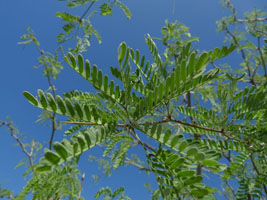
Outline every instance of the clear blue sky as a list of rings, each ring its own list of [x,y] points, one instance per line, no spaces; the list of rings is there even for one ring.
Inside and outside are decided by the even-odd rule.
[[[21,35],[25,33],[27,25],[33,29],[41,44],[43,50],[53,52],[57,46],[56,36],[61,30],[61,20],[55,17],[55,12],[65,10],[64,2],[52,0],[0,0],[0,9],[1,28],[0,37],[0,88],[1,92],[0,109],[0,120],[5,120],[6,116],[10,116],[20,131],[24,134],[26,141],[31,142],[31,138],[41,141],[46,146],[50,136],[50,128],[40,126],[35,122],[41,111],[28,103],[22,94],[25,90],[35,93],[38,88],[45,90],[48,86],[47,81],[42,75],[42,70],[33,68],[37,63],[38,51],[32,46],[28,46],[23,50],[17,43]],[[207,50],[223,45],[224,35],[216,33],[216,21],[225,15],[218,0],[175,0],[175,5],[172,0],[136,0],[134,1],[124,1],[133,14],[131,21],[126,19],[121,10],[115,9],[112,17],[95,15],[92,19],[92,23],[102,36],[103,42],[100,46],[94,37],[92,45],[84,56],[108,73],[110,65],[117,66],[117,48],[120,42],[124,41],[135,49],[139,49],[144,53],[149,53],[144,41],[144,36],[147,32],[152,36],[157,37],[161,36],[160,29],[164,24],[165,18],[171,22],[177,20],[188,26],[192,35],[200,38],[199,48]],[[91,199],[94,193],[100,188],[108,185],[114,188],[125,186],[126,192],[133,200],[140,199],[150,199],[142,183],[154,181],[154,176],[148,177],[133,167],[123,168],[113,173],[112,178],[103,178],[96,186],[92,181],[90,173],[97,173],[97,164],[87,163],[88,155],[93,154],[102,155],[98,149],[93,149],[82,158],[81,169],[87,175],[84,190],[84,194]],[[0,156],[1,160],[0,181],[3,187],[19,192],[25,183],[22,175],[25,169],[22,167],[14,170],[15,166],[24,156],[14,140],[4,128],[0,128]],[[75,89],[80,89],[84,91],[91,91],[90,85],[66,65],[55,84],[58,94]],[[260,8],[266,5],[266,0],[237,0],[233,2],[241,13],[255,7]],[[62,140],[63,131],[58,131],[55,140]],[[238,64],[238,58],[231,60],[230,66]],[[81,14],[85,8],[75,11]],[[173,4],[175,6],[173,15]]]

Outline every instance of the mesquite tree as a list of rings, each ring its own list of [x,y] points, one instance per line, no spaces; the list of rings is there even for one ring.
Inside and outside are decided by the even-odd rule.
[[[129,164],[155,175],[159,188],[153,192],[152,199],[215,199],[214,195],[218,190],[202,180],[205,176],[216,175],[223,186],[223,195],[228,199],[267,199],[267,126],[266,122],[267,110],[267,48],[266,44],[267,26],[267,15],[261,10],[256,9],[239,19],[236,10],[229,0],[224,0],[223,5],[231,11],[230,15],[217,22],[219,31],[225,32],[227,45],[205,51],[196,49],[197,38],[191,37],[187,27],[178,22],[170,23],[166,20],[166,24],[162,29],[162,37],[156,38],[147,34],[145,40],[151,55],[144,55],[141,51],[133,49],[123,40],[118,48],[118,65],[110,68],[112,76],[104,75],[100,67],[92,63],[81,54],[86,51],[93,34],[101,43],[101,38],[90,22],[90,12],[93,5],[98,3],[102,15],[111,15],[114,6],[119,6],[129,19],[131,15],[129,9],[119,1],[99,1],[89,0],[73,1],[69,0],[67,6],[76,7],[88,4],[88,9],[79,17],[63,11],[56,14],[66,23],[63,27],[64,32],[58,35],[58,44],[63,43],[69,40],[77,40],[76,46],[66,52],[60,47],[66,65],[72,68],[74,72],[80,74],[97,92],[93,93],[77,90],[57,95],[51,78],[56,78],[64,64],[58,61],[58,53],[51,54],[42,50],[38,41],[31,31],[23,36],[22,44],[34,42],[40,54],[39,63],[44,66],[44,73],[48,80],[50,90],[25,91],[24,95],[31,104],[43,110],[42,120],[51,120],[52,132],[48,148],[44,149],[43,157],[37,162],[33,158],[39,143],[32,141],[30,151],[16,138],[29,159],[29,171],[31,178],[20,194],[14,197],[6,190],[1,190],[3,196],[13,199],[23,199],[31,192],[33,199],[62,199],[66,197],[80,200],[84,176],[80,179],[77,165],[82,154],[97,145],[104,149],[103,155],[111,160],[109,164],[113,168]],[[124,192],[123,186],[113,192],[107,187],[99,190],[94,198],[99,198],[103,194],[105,199],[131,199]],[[243,61],[238,68],[231,68],[231,63],[222,65],[221,59],[236,51]],[[128,158],[128,150],[141,145],[146,155],[146,161]],[[65,134],[63,141],[53,141],[54,133],[61,124],[72,124]],[[1,122],[9,127],[12,136],[16,137],[12,123]],[[67,117],[65,121],[58,121],[56,115],[62,115]],[[146,135],[149,139],[140,139],[140,135]],[[157,43],[163,44],[164,48],[159,49]],[[231,180],[236,180],[235,184],[231,184]]]

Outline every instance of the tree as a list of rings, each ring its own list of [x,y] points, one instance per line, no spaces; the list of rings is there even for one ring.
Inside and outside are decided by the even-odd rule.
[[[16,134],[12,122],[2,122],[1,126],[6,125],[26,155],[30,179],[20,194],[14,197],[11,192],[5,189],[0,190],[0,196],[12,199],[25,199],[30,192],[33,199],[62,199],[66,197],[73,199],[82,199],[81,192],[85,175],[79,176],[78,164],[81,155],[95,146],[102,146],[104,156],[111,160],[103,165],[107,167],[115,168],[129,164],[154,175],[159,187],[152,192],[152,199],[214,199],[217,189],[205,182],[204,177],[215,174],[223,185],[223,195],[228,199],[266,199],[267,195],[267,159],[266,114],[267,40],[263,38],[267,35],[266,13],[255,9],[243,18],[239,18],[236,10],[229,0],[223,1],[223,5],[232,13],[218,22],[218,31],[225,32],[228,45],[206,51],[196,49],[197,38],[191,36],[186,26],[178,22],[171,23],[166,20],[166,24],[162,29],[162,38],[156,38],[146,35],[145,40],[151,55],[144,55],[138,50],[131,49],[124,41],[118,47],[118,67],[110,67],[114,81],[94,64],[84,57],[81,53],[86,51],[94,34],[101,43],[101,38],[90,21],[92,6],[98,2],[82,0],[83,1],[68,1],[67,7],[89,6],[80,17],[62,11],[56,14],[66,23],[63,27],[64,32],[58,35],[58,43],[63,43],[69,40],[76,40],[76,45],[65,53],[64,49],[60,48],[66,64],[90,83],[95,88],[96,93],[83,92],[78,90],[68,92],[60,96],[56,94],[52,79],[56,78],[62,67],[57,51],[53,54],[43,51],[33,32],[28,27],[28,33],[22,36],[22,44],[34,43],[40,53],[39,64],[44,66],[44,74],[49,84],[49,91],[38,90],[37,93],[25,91],[24,95],[31,104],[44,110],[40,120],[50,120],[52,125],[51,137],[48,148],[46,148],[40,161],[35,161],[36,155],[40,147],[38,142],[32,141],[29,150]],[[111,15],[114,6],[119,6],[129,19],[131,15],[129,9],[119,1],[98,3],[102,15]],[[123,187],[113,191],[107,187],[99,190],[94,197],[98,198],[103,194],[105,199],[130,199],[124,193]],[[236,51],[241,56],[242,64],[236,69],[221,63],[221,59]],[[128,158],[128,150],[141,145],[146,155],[146,159],[143,163],[139,158]],[[62,124],[72,124],[62,141],[54,141],[54,132],[60,129]],[[156,43],[163,44],[164,48],[161,53]],[[61,120],[57,115],[67,116],[67,120]],[[256,39],[255,44],[248,38],[250,37]],[[142,135],[148,136],[149,139],[142,139]],[[237,184],[232,184],[230,180],[235,180]],[[151,56],[152,61],[147,60]],[[244,28],[245,32],[240,32]]]

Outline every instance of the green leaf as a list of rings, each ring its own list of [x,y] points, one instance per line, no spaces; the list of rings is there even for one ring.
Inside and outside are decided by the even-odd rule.
[[[182,152],[188,145],[188,143],[185,139],[184,141],[180,143],[179,148],[179,152]]]
[[[185,186],[192,185],[198,183],[202,181],[202,176],[194,176],[192,177],[191,177],[185,180],[184,183]]]
[[[74,55],[70,52],[68,53],[68,57],[71,62],[71,66],[74,70],[76,67],[76,60]]]
[[[85,147],[85,142],[82,136],[77,136],[77,138],[81,151],[83,151]]]
[[[207,62],[209,58],[209,54],[205,52],[203,53],[202,53],[196,65],[197,69],[197,72],[200,68],[201,70],[201,67],[205,65]]]
[[[48,171],[53,167],[50,165],[40,164],[39,163],[35,169],[36,172],[41,172]]]
[[[179,140],[181,139],[179,135],[177,135],[173,137],[170,143],[170,144],[172,148],[177,144],[178,144]]]
[[[190,156],[188,157],[193,156],[198,153],[198,152],[197,148],[193,147],[194,148],[190,148],[187,152],[187,156]]]
[[[210,193],[209,192],[209,191],[205,189],[201,188],[197,188],[199,189],[193,189],[191,190],[191,194],[193,194],[193,195],[198,197],[202,197]]]
[[[94,85],[96,83],[97,77],[97,66],[95,65],[93,65],[92,74],[92,78]]]
[[[55,101],[52,95],[53,94],[47,93],[47,97],[48,103],[53,112],[56,112],[57,110],[57,106]]]
[[[72,105],[70,100],[68,99],[65,100],[65,101],[67,108],[68,111],[71,116],[74,117],[75,116],[75,112]]]
[[[90,1],[91,0],[74,0],[70,1],[67,5],[68,7],[73,8],[77,7],[82,6]]]
[[[115,90],[115,99],[118,99],[120,94],[119,87],[120,86],[116,85]]]
[[[166,159],[165,161],[166,165],[168,165],[172,163],[174,163],[172,162],[178,158],[180,157],[178,155],[174,153],[175,154],[173,154]]]
[[[79,72],[80,74],[83,73],[84,68],[83,63],[83,57],[80,53],[78,56],[78,60]]]
[[[64,145],[58,142],[55,142],[53,145],[54,150],[58,153],[57,154],[61,156],[61,158],[62,158],[66,161],[68,155],[67,150],[66,150]]]
[[[219,165],[217,161],[215,160],[204,160],[203,159],[202,164],[209,167],[215,166],[218,166]]]
[[[50,150],[47,150],[44,155],[45,158],[54,165],[57,165],[59,163],[60,159],[60,158],[57,154]]]
[[[39,105],[38,104],[38,102],[36,98],[30,93],[26,91],[23,93],[25,97],[29,102],[35,106]]]
[[[196,53],[197,52],[193,52],[190,56],[189,59],[189,63],[187,69],[188,73],[187,74],[191,76],[193,75],[195,70],[196,70],[195,67]]]
[[[86,59],[85,68],[86,71],[85,74],[86,79],[90,78],[90,70],[91,68],[90,61]]]
[[[64,12],[57,12],[56,15],[56,17],[62,18],[64,20],[71,23],[75,22],[79,22],[80,18],[76,16],[74,16],[68,13]]]
[[[85,105],[84,107],[84,111],[87,119],[89,122],[91,119],[90,109],[89,109],[88,105]]]
[[[80,119],[83,119],[83,112],[81,107],[80,104],[79,104],[75,102],[74,106],[75,108],[75,110],[78,115]]]
[[[108,77],[106,74],[104,77],[104,91],[107,92],[108,90]]]
[[[59,96],[57,94],[56,99],[57,103],[60,110],[63,115],[66,113],[66,109],[63,99]]]
[[[125,55],[126,49],[127,49],[126,44],[127,43],[123,42],[119,45],[118,52],[118,59],[120,66],[122,63],[123,59]]]
[[[197,161],[201,161],[205,159],[205,154],[201,152],[199,154],[198,152],[195,156],[195,160]]]
[[[102,78],[103,80],[102,70],[99,70],[98,73],[98,85],[100,89],[102,86],[103,81]]]
[[[189,170],[185,170],[180,172],[176,175],[181,178],[184,177],[190,176],[190,177],[194,175],[195,173],[195,171]]]
[[[115,1],[117,5],[121,8],[128,19],[132,18],[131,17],[131,13],[128,7],[121,2],[122,1],[117,0]]]
[[[45,109],[47,108],[47,102],[43,91],[39,89],[38,88],[37,94],[38,92],[39,100],[44,110]]]
[[[111,17],[112,13],[112,8],[111,7],[108,3],[104,3],[99,7],[101,11],[101,15],[105,15],[103,16],[107,15],[110,15]]]
[[[175,169],[181,165],[185,162],[185,159],[183,158],[178,158],[178,159],[174,161],[171,165],[171,168]]]

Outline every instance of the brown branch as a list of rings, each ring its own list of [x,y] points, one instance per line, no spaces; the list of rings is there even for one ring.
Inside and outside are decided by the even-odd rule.
[[[138,143],[142,145],[147,154],[150,154],[149,151],[146,150],[149,149],[154,152],[158,151],[157,150],[157,149],[151,146],[145,142],[141,141],[140,139],[133,128],[130,127],[130,131],[132,136],[138,141]]]
[[[2,122],[0,125],[0,127],[5,125],[9,128],[11,135],[18,143],[22,150],[28,158],[30,163],[30,166],[33,166],[33,157],[32,159],[33,153],[33,147],[34,143],[32,142],[30,154],[26,149],[25,146],[22,142],[20,138],[16,136],[15,131],[16,130],[12,124],[11,122]]]
[[[248,75],[250,79],[251,85],[252,83],[255,87],[256,85],[256,84],[253,78],[250,67],[247,62],[247,60],[245,52],[240,46],[239,42],[238,42],[236,37],[235,36],[228,28],[225,22],[222,23],[225,25],[225,29],[227,33],[231,36],[236,46],[238,46],[240,49],[241,55],[243,59],[245,62],[246,68],[247,66]]]
[[[52,148],[53,140],[56,129],[56,122],[55,118],[56,114],[57,113],[53,112],[51,117],[52,125],[51,136],[49,142],[49,149],[51,150]],[[52,94],[56,102],[56,94],[54,85],[52,83],[50,75],[48,72],[48,68],[45,64],[45,68],[47,72],[47,77],[49,85],[52,91]]]
[[[49,142],[49,149],[51,150],[52,148],[53,140],[56,129],[56,122],[55,118],[56,114],[54,111],[51,116],[52,126],[51,134]],[[56,95],[55,88],[52,82],[51,77],[49,73],[49,68],[44,62],[44,66],[47,73],[47,78],[50,89],[51,87],[53,98],[54,96],[55,102],[56,100]],[[44,54],[44,51],[41,49],[39,45],[36,45],[37,48],[41,56],[45,55]]]
[[[133,128],[132,129],[131,134],[138,142],[140,144],[146,149],[150,149],[151,151],[155,152],[158,150],[145,142],[141,141],[140,139],[135,132]]]
[[[52,123],[52,129],[50,138],[49,143],[49,148],[51,151],[52,148],[53,140],[56,129],[56,124],[55,117],[56,113],[53,113],[51,117]]]
[[[92,122],[82,122],[68,121],[61,121],[61,123],[67,124],[82,125],[95,125],[98,126],[103,124],[100,124]],[[118,124],[115,126],[124,127],[131,127],[127,124]]]
[[[245,144],[248,144],[248,142],[238,138],[233,137],[227,134],[224,129],[219,130],[206,127],[201,126],[194,124],[193,124],[179,120],[177,120],[172,118],[170,119],[166,119],[159,121],[148,123],[151,125],[165,123],[172,122],[180,124],[187,126],[193,127],[194,128],[198,128],[204,130],[215,132],[222,134],[224,136],[229,139],[235,140],[241,142]]]

